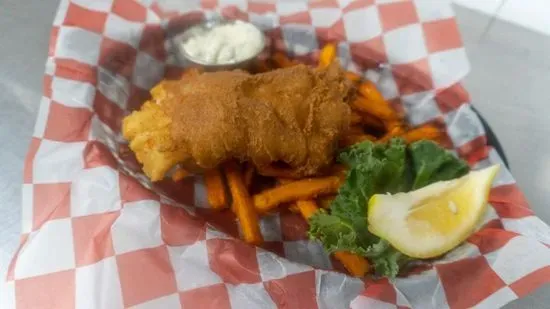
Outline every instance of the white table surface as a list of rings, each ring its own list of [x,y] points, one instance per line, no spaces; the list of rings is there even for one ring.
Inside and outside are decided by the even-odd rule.
[[[462,8],[457,8],[457,16],[472,66],[472,71],[465,81],[473,99],[473,103],[487,120],[499,138],[509,159],[512,171],[535,211],[544,221],[550,222],[550,145],[550,37]],[[0,272],[2,276],[17,245],[20,226],[20,195],[23,162],[30,139],[41,94],[43,69],[46,58],[50,27],[57,5],[57,0],[26,1],[0,0],[0,143],[0,250]],[[512,303],[506,308],[548,308],[550,303],[550,288],[546,286],[526,298]]]

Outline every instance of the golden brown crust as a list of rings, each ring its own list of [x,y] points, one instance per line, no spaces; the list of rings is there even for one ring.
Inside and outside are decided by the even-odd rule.
[[[147,151],[178,151],[178,159],[206,169],[213,168],[232,158],[252,162],[260,173],[274,162],[283,162],[299,176],[314,175],[332,162],[338,139],[349,126],[350,110],[347,102],[350,96],[350,86],[338,64],[334,64],[325,69],[315,69],[302,65],[254,75],[241,71],[206,73],[177,82],[163,82],[152,90],[153,98],[165,117],[154,116],[161,120],[169,119],[170,135],[165,135],[166,131],[155,128],[158,137],[170,141],[156,144]],[[134,114],[124,120],[125,127],[124,136],[131,141],[136,136],[126,129],[142,126],[136,123]],[[153,176],[148,170],[160,170],[144,167],[145,172],[154,180],[158,180],[158,173]],[[144,106],[140,112],[159,112]],[[144,149],[134,149],[131,144],[132,151],[144,153]],[[143,125],[142,131],[150,130],[150,125]],[[141,153],[142,162],[147,161]]]

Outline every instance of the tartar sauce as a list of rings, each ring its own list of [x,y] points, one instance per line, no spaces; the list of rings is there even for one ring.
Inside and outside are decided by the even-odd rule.
[[[248,23],[238,21],[217,25],[211,28],[202,28],[190,29],[191,32],[189,38],[183,42],[183,48],[189,56],[206,64],[230,64],[239,62],[253,57],[258,54],[263,47],[263,35],[260,30]]]

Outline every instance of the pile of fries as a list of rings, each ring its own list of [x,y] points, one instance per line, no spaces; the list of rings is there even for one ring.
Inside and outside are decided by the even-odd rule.
[[[345,167],[335,164],[328,176],[300,179],[279,178],[266,180],[264,176],[257,175],[252,165],[245,163],[229,162],[216,169],[206,171],[204,175],[208,201],[213,209],[220,210],[231,208],[238,219],[243,240],[249,244],[260,245],[263,241],[259,223],[260,216],[286,207],[302,216],[306,221],[319,209],[329,207],[346,175]],[[352,112],[352,126],[340,142],[342,149],[367,140],[375,142],[385,142],[394,137],[400,137],[409,143],[423,139],[439,140],[442,136],[441,130],[431,124],[411,129],[405,122],[403,115],[395,110],[384,98],[373,83],[352,72],[347,72],[346,77],[357,86],[358,94],[351,104]],[[353,276],[364,277],[369,271],[369,263],[365,258],[348,252],[335,252],[334,255]],[[289,67],[298,64],[281,53],[276,53],[271,59],[257,62],[253,71],[260,73],[279,68]],[[336,60],[337,54],[336,44],[328,44],[321,50],[318,66],[325,67]],[[172,178],[176,181],[188,175],[184,170],[178,170]],[[270,185],[259,188],[253,189],[256,180]],[[191,69],[188,73],[197,74]]]

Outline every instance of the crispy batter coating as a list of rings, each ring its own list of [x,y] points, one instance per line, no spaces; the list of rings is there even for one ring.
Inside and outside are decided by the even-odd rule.
[[[177,81],[163,81],[151,91],[153,100],[144,104],[140,111],[135,111],[123,120],[123,134],[130,142],[130,147],[144,166],[145,173],[154,181],[162,179],[167,171],[177,163],[207,169],[212,168],[230,159],[253,162],[260,174],[268,174],[282,163],[293,176],[300,177],[314,175],[332,162],[339,137],[349,128],[350,112],[348,102],[351,98],[351,88],[337,62],[324,69],[315,69],[302,65],[254,75],[241,71],[207,73]]]

